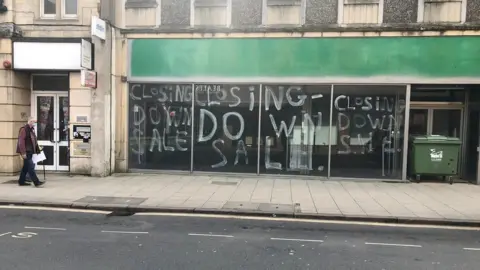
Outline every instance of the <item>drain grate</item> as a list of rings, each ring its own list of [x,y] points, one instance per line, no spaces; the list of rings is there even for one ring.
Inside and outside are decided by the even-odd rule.
[[[121,210],[117,211],[113,211],[105,216],[110,217],[122,217],[131,216],[135,215],[135,212],[131,211],[124,210]]]
[[[211,181],[211,184],[216,185],[221,185],[234,186],[238,184],[238,182],[224,181]]]

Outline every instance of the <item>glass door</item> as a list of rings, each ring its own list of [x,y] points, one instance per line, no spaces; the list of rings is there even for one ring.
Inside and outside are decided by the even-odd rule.
[[[432,116],[431,135],[438,135],[457,138],[461,139],[461,135],[462,111],[461,109],[432,109]]]
[[[57,171],[68,171],[69,167],[68,148],[68,126],[69,116],[68,93],[57,93],[51,94],[43,93],[39,93],[34,95],[34,100],[35,116],[37,120],[36,132],[39,145],[42,147],[47,159],[44,161],[39,163],[39,165],[44,165],[46,170]],[[36,169],[43,169],[43,166],[40,166]]]
[[[426,135],[428,134],[429,124],[428,126],[429,110],[427,109],[416,109],[414,108],[410,110],[409,129],[409,133],[414,136],[417,135]]]
[[[438,135],[450,137],[462,138],[462,117],[463,109],[455,108],[417,108],[413,107],[410,111],[409,130],[410,135]]]
[[[436,135],[459,138],[460,140],[464,141],[463,132],[463,108],[460,106],[436,106],[428,104],[421,107],[419,106],[412,106],[410,112],[409,135],[413,136],[418,135]],[[459,175],[463,176],[464,168],[465,143],[461,149],[461,153],[459,159]]]

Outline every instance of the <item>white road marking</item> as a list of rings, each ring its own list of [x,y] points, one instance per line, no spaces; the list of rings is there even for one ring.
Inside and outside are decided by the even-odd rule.
[[[39,234],[31,232],[30,232],[21,232],[15,235],[12,235],[13,238],[17,238],[24,239],[30,238]]]
[[[142,232],[126,231],[100,231],[103,233],[111,233],[126,234],[147,234],[150,232]]]
[[[426,225],[404,224],[396,224],[373,222],[340,221],[330,220],[311,219],[289,218],[258,217],[250,216],[217,215],[212,214],[172,213],[144,213],[140,212],[135,214],[137,216],[158,216],[181,217],[213,218],[218,219],[230,219],[245,220],[268,221],[303,223],[332,224],[357,225],[375,226],[382,227],[389,227],[412,228],[426,228],[448,230],[480,231],[480,227],[467,227],[436,225]]]
[[[423,247],[420,245],[416,245],[402,244],[386,243],[375,243],[367,242],[364,244],[368,245],[372,245],[385,246],[389,246],[406,247],[415,247],[419,248]]]
[[[480,248],[463,248],[464,250],[473,251],[480,251]]]
[[[5,205],[4,206],[0,206],[0,209],[13,209],[18,210],[16,209],[33,210],[47,211],[64,212],[84,213],[97,214],[107,214],[112,212],[110,211],[90,210],[77,209],[69,208],[57,208],[45,207],[25,206]]]
[[[11,234],[13,232],[8,232],[6,233],[0,234],[0,237]]]
[[[283,238],[269,238],[272,240],[284,241],[288,241],[305,242],[316,242],[321,243],[325,242],[323,240],[307,239],[299,239]]]
[[[215,237],[219,237],[232,238],[235,236],[229,235],[225,235],[209,234],[202,234],[192,233],[187,234],[190,236],[198,236]]]
[[[32,227],[26,226],[23,228],[27,229],[31,229],[44,230],[51,230],[66,231],[66,229],[64,228],[58,228],[42,227]]]

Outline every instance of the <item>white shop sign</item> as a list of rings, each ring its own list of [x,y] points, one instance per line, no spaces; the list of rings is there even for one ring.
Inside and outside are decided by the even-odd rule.
[[[81,69],[81,43],[77,42],[73,43],[39,42],[13,42],[13,69],[26,70],[64,70],[73,71]]]
[[[92,57],[92,43],[84,39],[82,39],[81,44],[81,67],[90,70],[92,70],[93,66]]]
[[[106,22],[95,16],[92,16],[91,29],[91,33],[92,37],[97,37],[101,39],[101,40],[105,40],[106,38]]]

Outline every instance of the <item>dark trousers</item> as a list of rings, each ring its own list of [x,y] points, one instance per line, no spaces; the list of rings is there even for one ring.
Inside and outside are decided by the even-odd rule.
[[[28,174],[35,185],[38,185],[40,182],[35,171],[35,165],[32,160],[32,157],[33,153],[29,152],[27,152],[26,157],[24,160],[23,168],[22,168],[19,180],[19,184],[24,184],[26,180],[26,176],[28,172]]]
[[[27,173],[26,177],[26,181],[31,181],[31,178],[29,174]],[[34,171],[35,169],[36,164],[34,162],[33,165]]]

